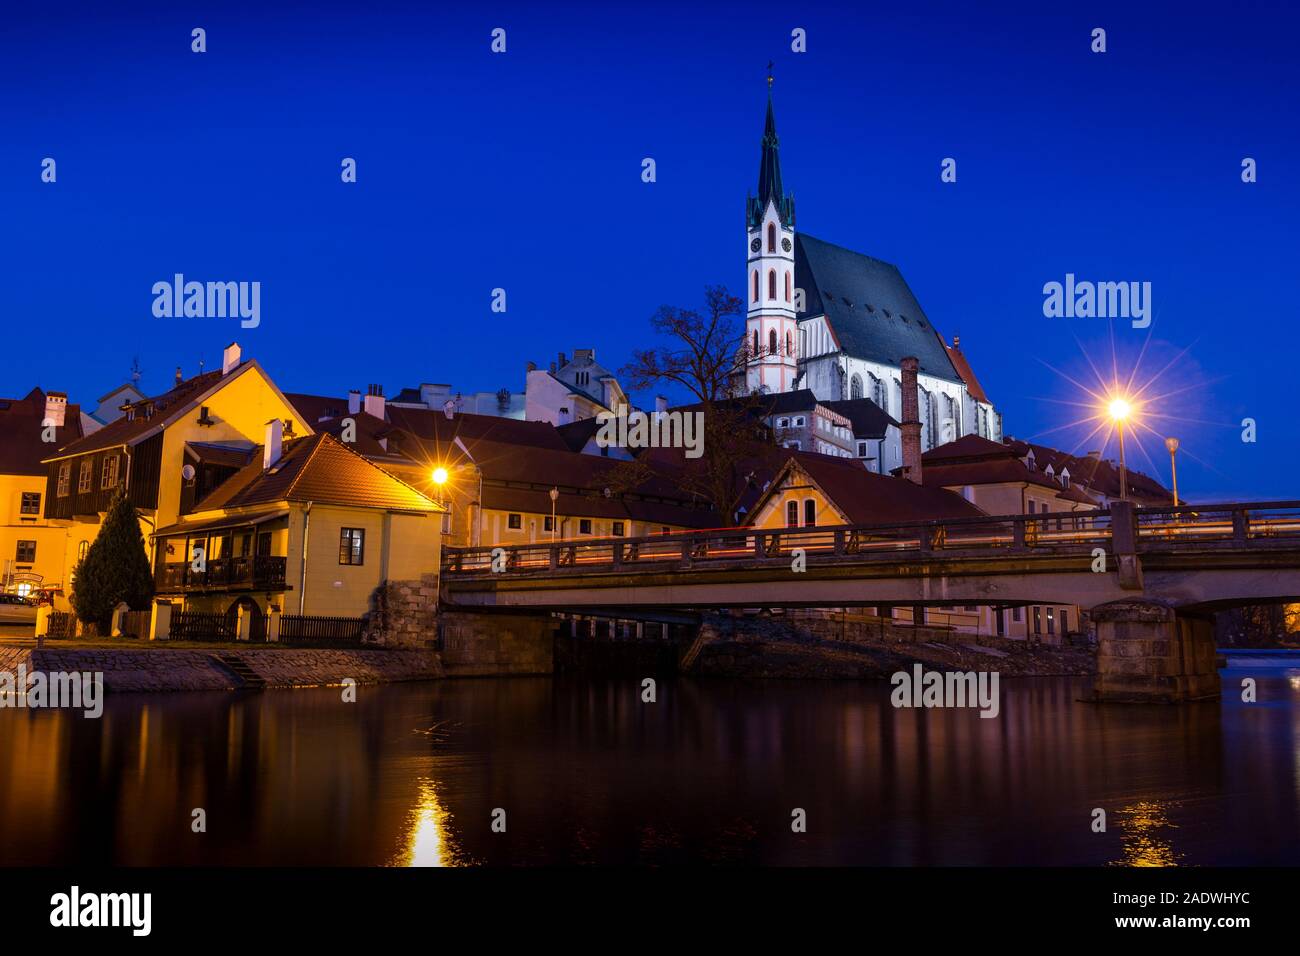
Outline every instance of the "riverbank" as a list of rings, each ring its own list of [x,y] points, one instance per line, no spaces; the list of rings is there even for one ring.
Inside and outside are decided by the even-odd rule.
[[[439,654],[427,649],[357,649],[257,648],[217,645],[205,648],[183,648],[144,645],[130,648],[105,644],[54,648],[47,644],[44,648],[0,646],[0,672],[16,673],[20,665],[28,671],[102,673],[105,691],[112,693],[210,690],[232,690],[340,685],[347,679],[366,684],[438,679],[445,676]]]

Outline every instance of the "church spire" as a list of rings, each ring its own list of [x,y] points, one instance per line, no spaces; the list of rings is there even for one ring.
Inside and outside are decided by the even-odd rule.
[[[768,98],[764,132],[762,139],[758,189],[758,198],[750,197],[747,212],[747,219],[751,226],[761,220],[769,201],[773,202],[783,225],[790,228],[794,223],[794,197],[785,195],[781,175],[779,153],[779,139],[777,135],[771,90],[772,84],[771,63],[769,63],[768,82]]]

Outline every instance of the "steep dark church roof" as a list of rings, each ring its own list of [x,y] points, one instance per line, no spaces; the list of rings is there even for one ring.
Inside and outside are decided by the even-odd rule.
[[[825,313],[845,354],[897,368],[904,357],[916,356],[921,372],[947,381],[961,382],[946,349],[896,266],[801,233],[795,239],[795,286],[805,292],[805,309],[797,315],[802,320]]]

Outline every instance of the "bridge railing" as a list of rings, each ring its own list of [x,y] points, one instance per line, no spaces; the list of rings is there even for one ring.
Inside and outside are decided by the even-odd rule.
[[[534,542],[527,544],[445,549],[443,568],[451,576],[498,573],[561,572],[576,569],[612,571],[691,567],[713,563],[790,561],[801,551],[808,559],[898,560],[910,556],[922,558],[939,553],[1011,553],[1089,552],[1098,547],[1111,551],[1112,519],[1110,510],[996,516],[891,524],[782,528],[737,528],[678,532],[638,538],[589,538]],[[1222,542],[1228,547],[1268,546],[1269,540],[1300,539],[1300,500],[1136,509],[1134,518],[1138,550],[1201,546],[1208,542]]]
[[[882,557],[896,560],[899,554],[966,551],[1014,551],[1104,545],[1110,538],[1109,513],[1096,512],[1000,516],[877,525],[776,528],[739,528],[669,533],[637,538],[588,538],[464,548],[445,549],[443,571],[452,575],[562,571],[575,568],[644,570],[669,565],[677,567],[713,562],[791,559],[801,550],[806,557]]]

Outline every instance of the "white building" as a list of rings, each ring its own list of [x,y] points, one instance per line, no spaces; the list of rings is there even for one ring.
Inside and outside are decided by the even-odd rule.
[[[955,340],[950,347],[928,319],[896,266],[795,231],[795,203],[783,190],[773,109],[769,88],[757,197],[748,198],[746,216],[747,263],[746,382],[748,389],[778,393],[808,388],[823,402],[867,397],[892,418],[903,420],[901,360],[908,356],[918,358],[919,414],[923,452],[970,433],[1001,441],[1001,419],[974,377]],[[893,428],[881,451],[885,471],[901,463],[900,432]]]

